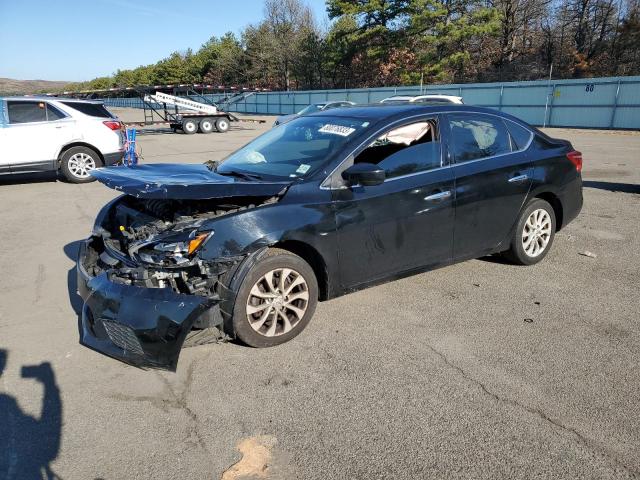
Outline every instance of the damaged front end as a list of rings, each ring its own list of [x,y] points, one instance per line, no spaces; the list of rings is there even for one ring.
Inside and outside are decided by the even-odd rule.
[[[175,371],[182,346],[190,330],[215,327],[222,330],[223,318],[221,307],[228,292],[225,284],[245,256],[204,259],[199,254],[206,243],[216,235],[211,220],[277,202],[278,196],[166,200],[138,198],[125,195],[108,204],[99,215],[91,237],[82,243],[77,263],[78,291],[83,299],[81,344],[136,366],[162,368]]]

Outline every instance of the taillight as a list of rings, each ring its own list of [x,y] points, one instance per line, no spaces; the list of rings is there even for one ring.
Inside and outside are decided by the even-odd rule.
[[[582,168],[582,153],[574,150],[570,152],[566,155],[568,159],[575,167],[577,172],[581,172]]]
[[[113,131],[120,130],[122,127],[121,123],[118,121],[104,121],[103,124]]]

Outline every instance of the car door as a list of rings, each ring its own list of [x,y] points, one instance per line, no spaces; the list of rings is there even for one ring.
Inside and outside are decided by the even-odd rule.
[[[381,144],[376,146],[370,145],[361,152],[356,152],[351,162],[346,162],[344,168],[359,162],[376,163],[385,170],[387,177],[383,184],[373,186],[344,186],[333,190],[333,197],[337,230],[339,268],[343,288],[350,288],[404,272],[450,261],[452,253],[454,211],[452,190],[454,185],[451,169],[444,164],[437,117],[419,119],[431,125],[430,138],[407,145]],[[379,136],[376,141],[398,129],[394,127],[391,131]]]
[[[48,170],[55,168],[56,157],[61,148],[72,136],[73,120],[63,112],[44,101],[14,100],[7,100],[7,110],[8,124],[5,130],[5,139],[6,145],[2,148],[6,153],[6,160],[13,172],[27,172]]]
[[[531,160],[525,148],[521,148],[512,140],[504,120],[496,115],[477,113],[447,113],[449,155],[455,180],[455,200],[454,259],[460,259],[483,255],[491,252],[507,239],[530,188],[532,180],[533,172]]]

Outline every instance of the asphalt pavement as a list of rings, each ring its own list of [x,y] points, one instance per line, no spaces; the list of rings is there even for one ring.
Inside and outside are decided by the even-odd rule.
[[[185,348],[176,373],[139,370],[78,345],[74,265],[78,241],[87,236],[98,209],[116,194],[100,184],[70,185],[45,176],[2,179],[0,196],[0,457],[14,477],[21,480],[39,471],[53,473],[64,479],[278,479],[613,478],[640,478],[640,133],[553,129],[549,134],[570,140],[584,155],[585,204],[580,216],[557,236],[551,252],[541,264],[531,267],[510,266],[492,257],[474,260],[382,285],[320,304],[309,327],[293,341],[271,349],[253,349],[232,343]],[[267,124],[239,123],[226,134],[195,135],[173,134],[169,129],[143,130],[138,138],[144,162],[197,162],[220,159],[271,126]]]

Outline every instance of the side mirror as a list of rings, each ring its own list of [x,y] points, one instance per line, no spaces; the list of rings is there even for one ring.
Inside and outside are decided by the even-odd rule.
[[[363,186],[373,186],[378,185],[384,182],[386,176],[385,171],[375,164],[367,163],[359,163],[353,165],[344,171],[342,173],[342,178],[347,181],[349,185],[354,185],[359,184]]]

